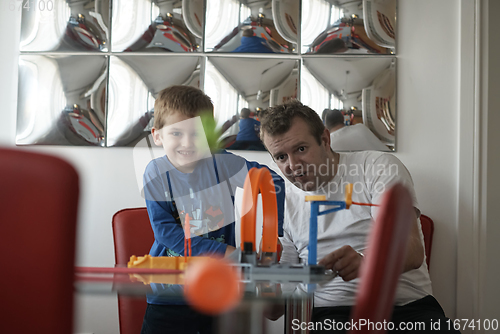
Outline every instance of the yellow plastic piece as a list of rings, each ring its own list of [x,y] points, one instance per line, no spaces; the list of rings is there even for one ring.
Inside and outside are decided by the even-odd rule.
[[[205,261],[212,258],[204,256],[186,257],[155,257],[148,255],[138,257],[133,255],[128,263],[128,268],[142,268],[163,269],[180,270],[184,271],[190,264],[205,260]],[[154,283],[173,284],[184,284],[184,273],[176,273],[174,274],[128,274],[136,281],[140,281],[146,284]]]
[[[148,255],[137,257],[133,255],[127,265],[129,269],[130,268],[147,268],[166,269],[170,269],[177,270],[179,266],[179,262],[183,259],[179,257],[155,257]]]
[[[187,260],[185,263],[184,258],[181,257],[179,260],[178,269],[181,270],[185,270],[188,264],[194,263],[199,261],[211,259],[210,257],[198,256],[195,256],[191,257],[187,257],[186,260]]]
[[[324,195],[309,195],[304,197],[306,202],[313,201],[326,201],[326,196]]]
[[[352,183],[348,183],[345,187],[345,197],[346,209],[349,209],[352,204],[352,199],[353,185]]]
[[[154,257],[150,255],[146,255],[138,257],[133,255],[128,263],[128,268],[147,268],[162,269],[183,270],[186,268],[186,264],[202,260],[205,260],[209,258],[204,256],[186,257]]]

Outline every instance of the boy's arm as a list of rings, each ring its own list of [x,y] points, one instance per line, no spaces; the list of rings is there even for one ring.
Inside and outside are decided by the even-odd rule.
[[[184,255],[184,231],[181,225],[176,222],[171,210],[168,202],[162,202],[150,201],[146,200],[146,203],[151,224],[156,241],[163,246],[172,250],[180,255]],[[226,248],[232,247],[211,239],[195,236],[191,238],[191,247],[193,256],[206,255],[217,255],[224,256],[226,252]]]
[[[179,220],[174,219],[174,214],[177,215],[171,204],[172,199],[168,197],[168,180],[166,172],[168,168],[162,165],[161,161],[154,161],[146,167],[143,179],[144,187],[144,195],[146,202],[147,209],[156,242],[162,246],[172,250],[179,254],[184,255],[184,231]],[[195,236],[191,240],[192,255],[211,254],[219,254],[223,256],[226,251],[226,244],[205,238]],[[160,254],[150,254],[157,257]]]

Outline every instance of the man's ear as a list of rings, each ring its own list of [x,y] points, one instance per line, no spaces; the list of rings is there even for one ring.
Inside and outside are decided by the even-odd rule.
[[[328,150],[330,147],[331,139],[330,135],[330,131],[326,128],[325,128],[321,136],[322,145],[324,145]]]
[[[153,127],[151,131],[154,143],[158,146],[162,146],[162,141],[160,133],[160,130],[157,129]]]

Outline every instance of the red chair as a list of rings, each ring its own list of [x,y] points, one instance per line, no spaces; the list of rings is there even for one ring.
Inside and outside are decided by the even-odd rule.
[[[430,263],[432,246],[432,242],[434,230],[434,223],[432,219],[425,215],[421,215],[420,217],[422,232],[423,233],[425,250],[427,267],[430,268]]]
[[[0,242],[0,254],[2,254],[0,284],[2,288],[0,333],[73,333],[73,322],[74,266],[77,212],[79,195],[79,179],[76,171],[71,165],[61,159],[43,154],[33,153],[18,149],[0,149],[0,221],[1,225]]]
[[[119,265],[127,265],[131,255],[141,256],[149,253],[151,247],[154,241],[154,235],[150,223],[148,214],[146,208],[132,208],[118,211],[113,217],[112,221],[115,253],[115,262]],[[125,296],[118,294],[118,304],[120,331],[121,334],[132,334],[140,333],[145,312],[147,305],[146,298],[133,296]]]
[[[367,247],[368,247],[365,262],[360,270],[360,282],[352,315],[353,322],[358,323],[361,319],[375,323],[380,323],[390,318],[393,306],[397,283],[402,270],[407,242],[414,219],[412,200],[408,191],[402,184],[397,184],[385,192],[380,209],[380,213],[369,236]],[[349,333],[371,333],[366,326]]]

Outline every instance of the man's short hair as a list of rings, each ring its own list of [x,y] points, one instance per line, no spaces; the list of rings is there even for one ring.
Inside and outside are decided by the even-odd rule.
[[[260,137],[263,139],[266,134],[272,136],[284,134],[291,128],[292,123],[295,118],[300,118],[308,125],[310,132],[319,144],[321,144],[321,137],[324,131],[325,127],[319,115],[314,110],[307,106],[296,100],[294,100],[284,104],[268,108],[265,112],[262,113],[261,122]]]
[[[323,123],[325,123],[326,114],[331,110],[327,108],[325,108],[322,113],[321,120],[322,118]]]
[[[188,117],[194,117],[203,112],[210,112],[213,116],[213,110],[214,108],[211,99],[199,89],[191,86],[175,85],[166,88],[160,91],[154,105],[154,127],[157,129],[161,129],[165,125],[166,117],[176,112],[180,113]]]
[[[242,108],[240,112],[240,117],[243,118],[249,118],[251,112],[250,109],[246,108]]]
[[[344,125],[344,116],[341,111],[337,109],[333,109],[326,112],[325,117],[325,124],[328,129],[331,129],[335,127],[340,125]]]

